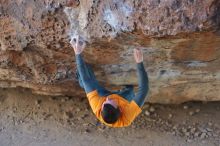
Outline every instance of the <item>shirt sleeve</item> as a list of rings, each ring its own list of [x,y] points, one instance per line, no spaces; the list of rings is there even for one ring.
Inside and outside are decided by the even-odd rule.
[[[101,108],[103,101],[104,103],[105,98],[101,98],[98,94],[97,90],[95,90],[93,91],[88,93],[87,96],[88,100],[93,112],[97,115],[99,113],[97,113]]]
[[[135,119],[142,111],[140,107],[138,106],[134,100],[132,100],[129,105],[124,111],[124,116],[122,120],[123,120],[124,126],[129,126]]]
[[[89,76],[88,68],[81,55],[82,54],[78,54],[75,56],[77,65],[77,69],[83,82],[83,85],[86,93],[88,93],[95,90],[95,88],[92,81],[90,74]]]
[[[144,103],[145,98],[149,90],[149,84],[147,72],[145,70],[143,62],[139,63],[137,65],[138,83],[138,90],[135,97],[133,98],[135,102],[136,102],[139,107],[141,107]]]

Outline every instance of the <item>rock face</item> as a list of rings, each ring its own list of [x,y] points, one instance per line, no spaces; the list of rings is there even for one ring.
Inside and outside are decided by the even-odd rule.
[[[168,0],[164,1],[156,0],[107,0],[103,1],[97,0],[92,1],[82,0],[79,1],[75,0],[43,0],[39,1],[31,0],[0,0],[0,87],[6,88],[10,87],[20,87],[29,88],[34,92],[39,94],[83,96],[83,90],[80,89],[75,78],[75,64],[74,53],[69,43],[70,38],[79,35],[87,42],[87,46],[84,56],[85,60],[91,64],[95,71],[98,79],[101,83],[105,84],[109,89],[118,87],[128,84],[137,84],[136,67],[133,57],[132,50],[137,47],[143,48],[144,54],[144,63],[149,75],[150,83],[150,91],[148,101],[160,103],[179,103],[192,100],[213,101],[220,100],[220,16],[220,4],[219,0]]]

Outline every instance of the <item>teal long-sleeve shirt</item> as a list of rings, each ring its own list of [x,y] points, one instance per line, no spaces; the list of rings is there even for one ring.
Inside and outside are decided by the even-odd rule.
[[[139,106],[140,108],[144,103],[145,97],[147,96],[149,89],[149,82],[147,72],[145,70],[143,62],[139,63],[137,65],[138,84],[138,90],[133,99]]]
[[[144,102],[149,90],[149,82],[147,73],[145,70],[143,62],[139,63],[137,63],[137,67],[138,85],[138,90],[133,99],[139,106],[140,108],[144,103]],[[97,80],[93,78],[95,77],[88,74],[87,67],[81,55],[79,53],[76,57],[77,69],[81,78],[83,82],[84,90],[85,88],[86,93],[88,93],[97,89],[95,87],[94,85],[94,82]]]

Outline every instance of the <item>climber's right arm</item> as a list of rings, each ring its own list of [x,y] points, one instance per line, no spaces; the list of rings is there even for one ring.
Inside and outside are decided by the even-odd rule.
[[[87,94],[95,90],[95,87],[92,85],[94,85],[92,81],[94,80],[92,79],[91,78],[86,68],[87,67],[83,59],[81,54],[76,54],[75,58],[76,58],[77,69],[79,73],[80,77],[82,80],[85,91]]]
[[[92,79],[90,77],[88,72],[86,68],[88,67],[86,65],[81,54],[83,51],[85,47],[84,43],[79,43],[79,37],[77,37],[76,40],[72,39],[71,42],[70,42],[74,50],[75,54],[76,61],[77,67],[77,69],[84,85],[83,84],[86,93],[90,93],[90,92],[95,90],[95,87],[93,86]]]
[[[138,93],[137,91],[136,95],[133,99],[140,108],[144,103],[146,96],[149,90],[149,84],[147,72],[145,70],[143,62],[143,53],[141,49],[134,49],[134,57],[137,64],[137,68],[138,82]]]
[[[137,65],[138,84],[138,90],[133,99],[140,108],[144,103],[146,97],[149,90],[149,84],[147,72],[145,70],[143,62],[139,63]]]

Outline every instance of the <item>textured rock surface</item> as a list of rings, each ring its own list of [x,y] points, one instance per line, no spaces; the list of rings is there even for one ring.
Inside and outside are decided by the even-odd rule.
[[[0,87],[23,87],[32,89],[35,93],[55,95],[83,95],[74,77],[75,71],[74,53],[69,44],[70,35],[73,37],[79,33],[88,43],[84,56],[87,62],[91,63],[100,81],[108,80],[107,86],[113,88],[121,85],[137,83],[134,60],[132,54],[132,49],[138,46],[143,48],[145,57],[145,65],[149,73],[151,90],[149,96],[151,102],[168,103],[178,103],[191,100],[196,100],[211,101],[220,100],[220,35],[219,31],[220,19],[220,2],[217,0],[168,0],[164,1],[156,0],[137,1],[127,0],[110,0],[102,1],[98,0],[90,1],[83,0],[70,3],[65,0],[43,0],[39,1],[31,0],[0,0]]]

